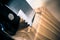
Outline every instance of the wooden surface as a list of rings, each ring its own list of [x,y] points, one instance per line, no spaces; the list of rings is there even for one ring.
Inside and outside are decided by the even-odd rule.
[[[60,24],[58,20],[49,12],[47,8],[43,7],[39,8],[38,7],[35,11],[36,13],[32,27],[29,27],[25,29],[21,30],[18,31],[15,36],[12,36],[16,39],[14,40],[59,40],[60,38],[60,34],[59,36],[60,32]]]

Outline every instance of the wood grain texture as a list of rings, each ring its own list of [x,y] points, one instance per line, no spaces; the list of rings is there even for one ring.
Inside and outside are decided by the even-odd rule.
[[[53,16],[51,12],[49,12],[49,10],[45,7],[41,7],[36,9],[35,10],[36,14],[34,20],[32,27],[29,27],[25,29],[21,30],[18,31],[14,37],[16,38],[20,37],[25,38],[27,39],[25,40],[60,40],[60,34],[59,36],[60,32],[60,22]],[[18,40],[19,39],[17,39],[17,40]]]

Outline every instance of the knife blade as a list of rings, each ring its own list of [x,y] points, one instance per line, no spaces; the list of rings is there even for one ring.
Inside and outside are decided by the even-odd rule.
[[[19,16],[25,20],[25,22],[27,22],[31,27],[33,22],[32,20],[34,20],[33,17],[34,19],[35,12],[31,6],[30,6],[26,0],[10,0],[6,6],[14,12]]]

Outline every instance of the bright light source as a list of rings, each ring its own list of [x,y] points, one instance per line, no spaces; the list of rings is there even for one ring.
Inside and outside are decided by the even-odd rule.
[[[26,0],[30,5],[33,9],[37,8],[42,6],[44,2],[48,1],[46,0]]]

